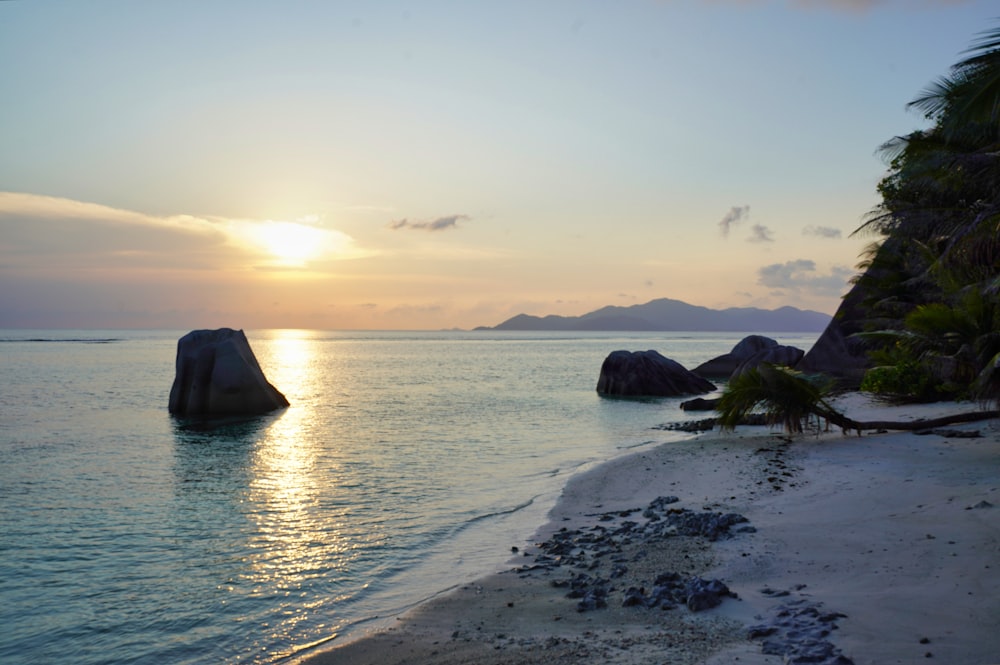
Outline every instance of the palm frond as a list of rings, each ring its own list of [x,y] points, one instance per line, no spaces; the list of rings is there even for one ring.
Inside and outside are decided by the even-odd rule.
[[[719,421],[722,428],[731,430],[742,422],[752,413],[762,410],[768,423],[772,425],[782,425],[788,433],[802,432],[809,415],[825,417],[832,409],[823,398],[832,388],[832,383],[824,377],[808,377],[800,372],[767,363],[763,363],[757,367],[746,371],[731,381],[720,399],[716,409],[720,413]]]

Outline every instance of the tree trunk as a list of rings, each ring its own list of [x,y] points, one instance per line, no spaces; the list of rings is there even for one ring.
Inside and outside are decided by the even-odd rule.
[[[968,412],[944,416],[937,418],[912,421],[856,421],[837,412],[816,414],[825,418],[835,425],[845,430],[854,430],[858,432],[865,430],[888,430],[913,431],[938,428],[958,423],[975,422],[1000,417],[1000,411],[994,410],[984,411]]]

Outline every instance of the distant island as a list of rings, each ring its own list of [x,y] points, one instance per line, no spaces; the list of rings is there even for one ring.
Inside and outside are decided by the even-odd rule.
[[[785,306],[774,310],[754,308],[733,308],[715,310],[667,298],[660,298],[644,304],[625,307],[607,306],[580,316],[568,316],[550,315],[542,317],[524,314],[519,314],[494,327],[480,326],[475,330],[558,331],[632,331],[777,332],[822,332],[830,322],[832,316],[820,312]]]

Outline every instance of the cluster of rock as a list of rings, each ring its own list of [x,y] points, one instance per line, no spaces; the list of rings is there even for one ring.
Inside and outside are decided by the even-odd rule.
[[[738,342],[731,351],[701,364],[692,370],[694,374],[708,378],[723,379],[730,380],[763,363],[795,367],[805,355],[804,351],[796,347],[779,344],[776,340],[762,335],[751,335]]]
[[[696,576],[686,577],[676,572],[667,572],[656,577],[651,590],[647,592],[644,587],[629,586],[623,593],[622,606],[667,610],[683,606],[694,613],[716,607],[727,597],[738,597],[719,579],[706,580]],[[610,580],[581,573],[569,579],[553,581],[555,587],[570,587],[567,598],[578,599],[577,612],[583,612],[607,607],[609,594],[612,589]]]
[[[795,664],[842,665],[853,665],[853,661],[847,657],[826,638],[837,628],[836,621],[847,615],[824,610],[821,602],[810,602],[807,598],[799,597],[784,602],[771,609],[767,617],[757,617],[763,622],[749,627],[746,636],[752,640],[762,640],[761,649],[763,654],[783,657],[783,663]],[[760,591],[764,595],[777,598],[791,596],[791,591],[765,588]],[[800,591],[805,585],[798,585],[794,591]]]
[[[752,335],[743,339],[728,353],[712,359],[691,370],[653,350],[632,352],[623,350],[614,351],[603,361],[597,385],[597,392],[602,395],[637,397],[647,396],[662,397],[705,394],[717,388],[710,380],[729,380],[762,363],[796,367],[806,354],[796,347],[783,345],[770,338],[759,335]],[[715,400],[698,399],[683,403],[681,407],[690,410],[711,410],[715,405]]]
[[[599,523],[588,530],[563,528],[537,547],[541,553],[535,556],[533,565],[523,567],[518,570],[557,570],[564,566],[581,571],[596,571],[605,560],[612,566],[606,577],[588,572],[578,572],[567,578],[553,581],[554,586],[568,589],[567,597],[578,600],[577,610],[581,612],[605,608],[613,592],[621,591],[621,606],[668,609],[682,605],[693,611],[700,611],[719,605],[725,597],[735,597],[724,583],[669,571],[656,576],[648,592],[643,586],[630,586],[625,589],[616,589],[614,581],[627,574],[629,560],[620,556],[623,546],[635,543],[651,545],[658,541],[679,536],[699,537],[712,541],[740,532],[747,533],[755,530],[743,516],[734,513],[700,512],[671,506],[680,500],[675,495],[656,498],[641,512],[644,522],[627,519],[610,528],[602,524],[631,516],[637,509],[599,515]]]

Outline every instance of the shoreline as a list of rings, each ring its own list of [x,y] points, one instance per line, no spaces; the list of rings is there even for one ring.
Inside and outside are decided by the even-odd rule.
[[[379,663],[560,663],[590,659],[622,663],[778,663],[802,653],[805,633],[827,659],[809,662],[906,663],[930,657],[973,665],[1000,662],[1000,639],[994,621],[1000,612],[1000,506],[1000,433],[994,420],[960,426],[961,431],[981,430],[982,438],[956,438],[908,433],[843,436],[839,431],[789,439],[781,431],[744,426],[731,433],[714,432],[617,457],[571,478],[534,539],[538,545],[512,556],[510,569],[433,597],[375,631],[301,655],[295,662],[316,665]],[[697,536],[620,535],[624,523],[646,524],[641,513],[660,496],[679,497],[660,515],[689,513],[740,514],[749,527],[712,542]],[[685,579],[721,580],[736,595],[705,611],[647,606],[657,578],[669,572]],[[956,404],[881,406],[853,393],[839,400],[846,413],[861,418],[872,412],[885,419],[914,419],[962,409]],[[578,600],[566,597],[572,577],[584,575],[604,583],[607,606],[577,611]],[[573,547],[561,549],[553,566],[551,542],[574,533]]]

